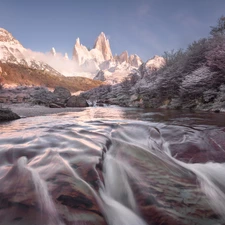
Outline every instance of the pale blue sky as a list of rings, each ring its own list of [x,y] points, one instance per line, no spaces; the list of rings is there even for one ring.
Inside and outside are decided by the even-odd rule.
[[[113,54],[120,54],[123,50],[128,50],[129,54],[138,54],[142,59],[146,60],[156,54],[161,55],[164,51],[181,48],[186,48],[189,43],[200,38],[208,35],[210,30],[210,26],[215,25],[217,20],[220,16],[225,15],[225,0],[113,0],[40,0],[36,1],[32,0],[0,0],[0,26],[8,30],[27,48],[37,51],[46,52],[55,47],[56,51],[62,53],[66,52],[71,56],[73,47],[75,43],[76,38],[80,37],[81,43],[88,47],[92,47],[97,36],[103,31],[110,40],[111,47]]]

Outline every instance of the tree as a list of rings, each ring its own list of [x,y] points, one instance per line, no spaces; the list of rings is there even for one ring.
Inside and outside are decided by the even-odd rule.
[[[214,36],[214,37],[210,39],[209,46],[209,50],[206,54],[207,64],[213,71],[218,71],[222,72],[225,76],[225,36]]]
[[[163,58],[165,59],[165,63],[166,62],[164,67],[166,68],[166,66],[170,66],[174,64],[182,58],[184,57],[184,53],[183,49],[179,49],[178,51],[173,50],[164,52]]]
[[[211,29],[210,34],[213,36],[220,35],[224,35],[225,33],[225,17],[223,16],[221,16],[218,20],[217,25],[215,26],[211,26]]]
[[[209,43],[208,39],[204,38],[201,39],[190,44],[188,47],[186,51],[186,61],[183,68],[183,73],[190,73],[194,71],[198,68],[202,66],[206,63],[206,52],[208,51],[208,47]]]

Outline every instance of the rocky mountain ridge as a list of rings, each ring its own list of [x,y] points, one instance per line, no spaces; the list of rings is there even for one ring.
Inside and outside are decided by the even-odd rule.
[[[90,71],[91,73],[96,74],[91,78],[99,79],[99,72],[104,73],[104,77],[104,81],[111,84],[120,82],[131,72],[138,68],[142,63],[142,61],[140,57],[136,55],[131,55],[129,56],[127,51],[122,52],[119,56],[117,55],[113,56],[110,46],[109,40],[107,39],[105,34],[102,31],[97,38],[94,45],[93,49],[89,50],[86,46],[82,45],[79,38],[77,38],[73,51],[73,60],[81,67],[86,71]]]
[[[141,59],[138,55],[128,55],[127,50],[118,55],[113,56],[110,46],[109,40],[108,40],[102,31],[94,43],[93,49],[89,50],[86,46],[82,45],[78,37],[74,46],[72,59],[69,59],[68,54],[63,55],[59,53],[53,48],[47,53],[35,52],[29,49],[24,48],[22,44],[9,32],[1,27],[0,29],[0,61],[4,63],[10,63],[24,66],[33,69],[49,72],[58,76],[79,76],[97,80],[99,76],[96,76],[99,72],[104,73],[104,81],[111,84],[120,82],[126,78],[131,73],[138,69],[139,66],[143,63]]]
[[[33,54],[29,54],[32,52],[28,49],[24,48],[22,44],[16,39],[6,30],[2,28],[0,28],[0,61],[4,63],[10,63],[20,65],[31,68],[32,69],[37,69],[51,73],[58,76],[62,76],[62,74],[48,64],[43,61],[38,60],[33,57]]]

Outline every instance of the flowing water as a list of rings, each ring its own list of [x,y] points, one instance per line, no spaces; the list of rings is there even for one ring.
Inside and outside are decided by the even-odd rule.
[[[44,116],[25,118],[15,121],[0,124],[0,225],[129,225],[216,225],[225,225],[225,114],[196,113],[173,111],[149,111],[138,109],[111,107],[106,108],[94,107],[83,109],[78,109],[74,112]]]

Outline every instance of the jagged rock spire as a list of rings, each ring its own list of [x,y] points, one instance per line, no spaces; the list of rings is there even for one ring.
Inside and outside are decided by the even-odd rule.
[[[68,55],[69,54],[65,53],[64,57],[67,61],[69,59]]]
[[[54,57],[56,55],[56,51],[54,47],[53,46],[50,52]]]
[[[98,49],[102,54],[105,60],[109,60],[113,58],[109,42],[109,40],[108,40],[103,32],[101,32],[99,36],[97,38],[95,42],[94,49]]]

